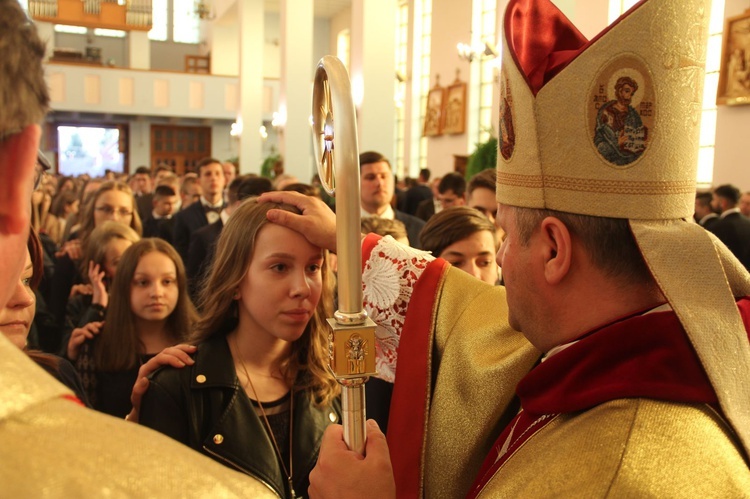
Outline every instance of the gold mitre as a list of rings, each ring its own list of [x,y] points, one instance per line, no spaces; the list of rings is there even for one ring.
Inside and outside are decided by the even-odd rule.
[[[723,412],[748,452],[750,448],[750,344],[734,298],[750,295],[750,276],[724,245],[698,225],[687,221],[694,211],[695,184],[707,30],[710,2],[706,0],[643,0],[589,42],[549,0],[510,0],[504,18],[497,175],[497,201],[505,205],[554,210],[592,216],[629,219],[630,227],[652,274],[686,331],[717,394]]]

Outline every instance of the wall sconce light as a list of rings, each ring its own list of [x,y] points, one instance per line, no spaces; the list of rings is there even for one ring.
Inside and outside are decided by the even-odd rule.
[[[265,126],[260,126],[259,131],[262,140],[266,140],[268,137],[268,135],[267,130]]]
[[[238,119],[237,121],[231,124],[230,129],[230,136],[236,138],[240,137],[242,133],[243,127],[241,119]]]
[[[274,113],[273,111],[271,124],[275,129],[279,129],[284,127],[286,123],[286,115],[279,111]]]
[[[472,44],[458,43],[457,45],[457,49],[459,57],[471,63],[474,59],[481,59],[490,57],[495,58],[499,55],[496,48],[490,41],[485,41]]]

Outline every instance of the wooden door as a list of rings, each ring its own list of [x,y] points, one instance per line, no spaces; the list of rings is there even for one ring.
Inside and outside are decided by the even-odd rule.
[[[151,125],[151,167],[154,168],[161,164],[166,164],[172,167],[178,175],[195,170],[199,161],[211,155],[211,127],[192,127],[169,125]]]

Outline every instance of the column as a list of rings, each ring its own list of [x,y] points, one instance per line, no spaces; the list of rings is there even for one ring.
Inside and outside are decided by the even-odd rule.
[[[129,68],[132,69],[150,69],[150,42],[147,31],[134,31],[128,31],[128,46]]]
[[[53,56],[55,45],[55,41],[54,24],[46,22],[38,21],[34,22],[38,34],[40,38],[46,45],[45,61]]]
[[[262,124],[264,25],[264,0],[245,0],[237,2],[239,25],[239,49],[240,101],[238,120],[243,124],[239,144],[240,173],[259,173],[262,162],[262,141],[258,130]],[[218,54],[212,54],[214,58]]]
[[[395,105],[394,101],[395,81],[395,0],[370,1],[366,0],[352,0],[351,40],[351,68],[350,73],[358,117],[358,138],[360,151],[373,150],[378,151],[390,159],[395,155]]]
[[[312,98],[312,84],[315,65],[317,61],[313,61],[313,3],[309,0],[281,0],[281,83],[279,103],[279,113],[286,116],[280,141],[280,148],[284,161],[285,173],[296,176],[302,183],[310,183],[313,174],[317,172],[317,166],[312,157],[311,129],[309,122]]]

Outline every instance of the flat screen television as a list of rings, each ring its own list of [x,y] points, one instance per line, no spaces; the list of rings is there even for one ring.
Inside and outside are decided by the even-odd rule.
[[[67,176],[77,176],[85,173],[89,174],[92,178],[103,177],[106,169],[121,174],[124,170],[124,152],[120,150],[120,130],[113,126],[77,126],[59,125],[57,129],[58,135],[58,173]]]

